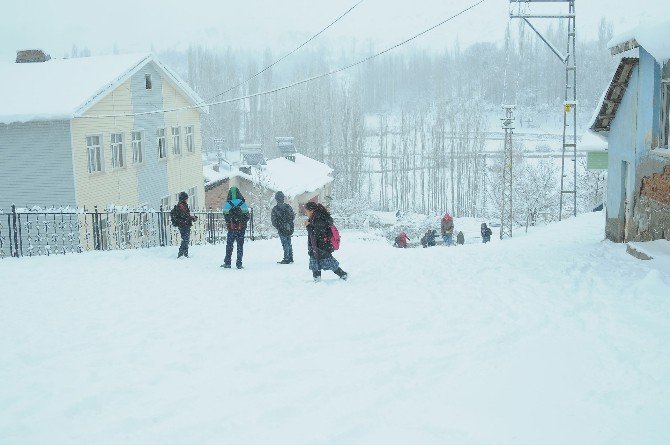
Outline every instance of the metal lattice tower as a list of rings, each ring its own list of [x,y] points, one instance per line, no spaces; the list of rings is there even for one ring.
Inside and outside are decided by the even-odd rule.
[[[514,117],[513,112],[516,106],[512,105],[502,105],[505,113],[505,117],[501,119],[502,125],[504,132],[504,149],[502,183],[502,195],[501,218],[500,238],[508,237],[512,237],[513,213],[513,144],[512,138],[514,127]]]
[[[559,221],[563,216],[563,210],[571,204],[573,217],[577,215],[577,167],[576,163],[577,151],[577,72],[575,55],[576,51],[575,0],[510,0],[510,18],[521,18],[540,38],[561,61],[565,66],[565,86],[563,110],[562,164],[561,175],[561,186],[559,210]],[[528,19],[532,18],[543,19],[568,19],[567,34],[567,45],[566,51],[564,55],[534,27]],[[531,14],[527,10],[521,11],[521,3],[528,5],[538,3],[558,3],[567,4],[569,12],[560,14]],[[570,166],[565,167],[567,157],[571,157],[572,169],[572,175],[569,174]],[[572,194],[572,202],[564,202],[564,197]],[[515,13],[513,6],[516,2],[518,7]]]

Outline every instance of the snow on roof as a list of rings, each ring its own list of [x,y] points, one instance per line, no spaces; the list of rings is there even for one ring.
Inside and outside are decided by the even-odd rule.
[[[670,59],[670,18],[666,16],[665,18],[646,22],[629,29],[617,35],[611,39],[608,45],[609,48],[615,48],[620,46],[623,51],[628,48],[623,44],[634,41],[652,55],[657,61],[661,62]],[[615,53],[622,52],[617,50]]]
[[[592,130],[587,129],[580,139],[579,146],[580,150],[589,151],[606,151],[608,148],[608,144],[607,140],[601,133],[597,133]]]
[[[46,62],[34,63],[12,63],[0,64],[0,123],[26,122],[44,120],[69,119],[83,112],[90,107],[148,63],[153,61],[176,87],[181,88],[185,95],[194,103],[203,103],[201,99],[170,70],[148,53],[64,59],[53,59]]]
[[[307,192],[312,192],[333,181],[331,174],[333,170],[328,165],[296,152],[294,162],[282,157],[267,161],[267,165],[260,170],[254,168],[251,175],[237,170],[215,172],[211,166],[203,166],[203,173],[208,182],[213,182],[234,177],[240,177],[255,183],[263,182],[266,187],[274,191],[281,191],[289,197],[295,197]]]

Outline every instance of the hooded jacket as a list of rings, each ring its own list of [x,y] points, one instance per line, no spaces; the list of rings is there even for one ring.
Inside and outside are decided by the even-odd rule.
[[[453,218],[448,214],[450,213],[445,213],[445,214],[441,221],[441,233],[444,237],[444,235],[453,234],[454,228]]]
[[[273,207],[271,214],[271,224],[277,229],[279,236],[291,236],[294,231],[294,225],[295,213],[289,204],[284,203],[284,196],[282,192],[277,192],[276,197],[277,205]]]
[[[223,206],[223,212],[227,227],[228,230],[239,231],[244,231],[250,216],[248,207],[243,196],[237,187],[233,185],[228,192],[227,200]]]
[[[334,249],[331,242],[332,233],[331,228],[333,221],[330,216],[316,209],[308,221],[307,229],[308,235],[308,255],[312,258],[319,260],[332,257],[332,253]]]

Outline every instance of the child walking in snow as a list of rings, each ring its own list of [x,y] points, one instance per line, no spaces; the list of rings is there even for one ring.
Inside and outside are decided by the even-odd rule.
[[[308,236],[308,240],[309,268],[313,274],[314,281],[317,282],[321,280],[321,270],[331,270],[343,280],[347,280],[348,274],[340,268],[339,263],[332,255],[334,249],[331,241],[333,220],[327,209],[321,204],[309,202],[305,206],[305,211],[308,218],[306,225]]]

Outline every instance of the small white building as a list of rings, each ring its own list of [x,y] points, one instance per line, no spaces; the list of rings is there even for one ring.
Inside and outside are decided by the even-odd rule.
[[[203,169],[205,179],[206,207],[215,209],[221,207],[231,186],[237,186],[245,198],[249,206],[260,211],[274,204],[274,196],[277,191],[282,191],[286,198],[286,203],[292,206],[297,213],[302,213],[304,205],[308,202],[319,202],[327,205],[330,201],[333,179],[332,175],[333,169],[325,164],[299,153],[293,153],[289,156],[266,160],[260,155],[252,153],[244,153],[244,159],[232,165],[222,164],[218,172],[215,165],[206,165]]]

